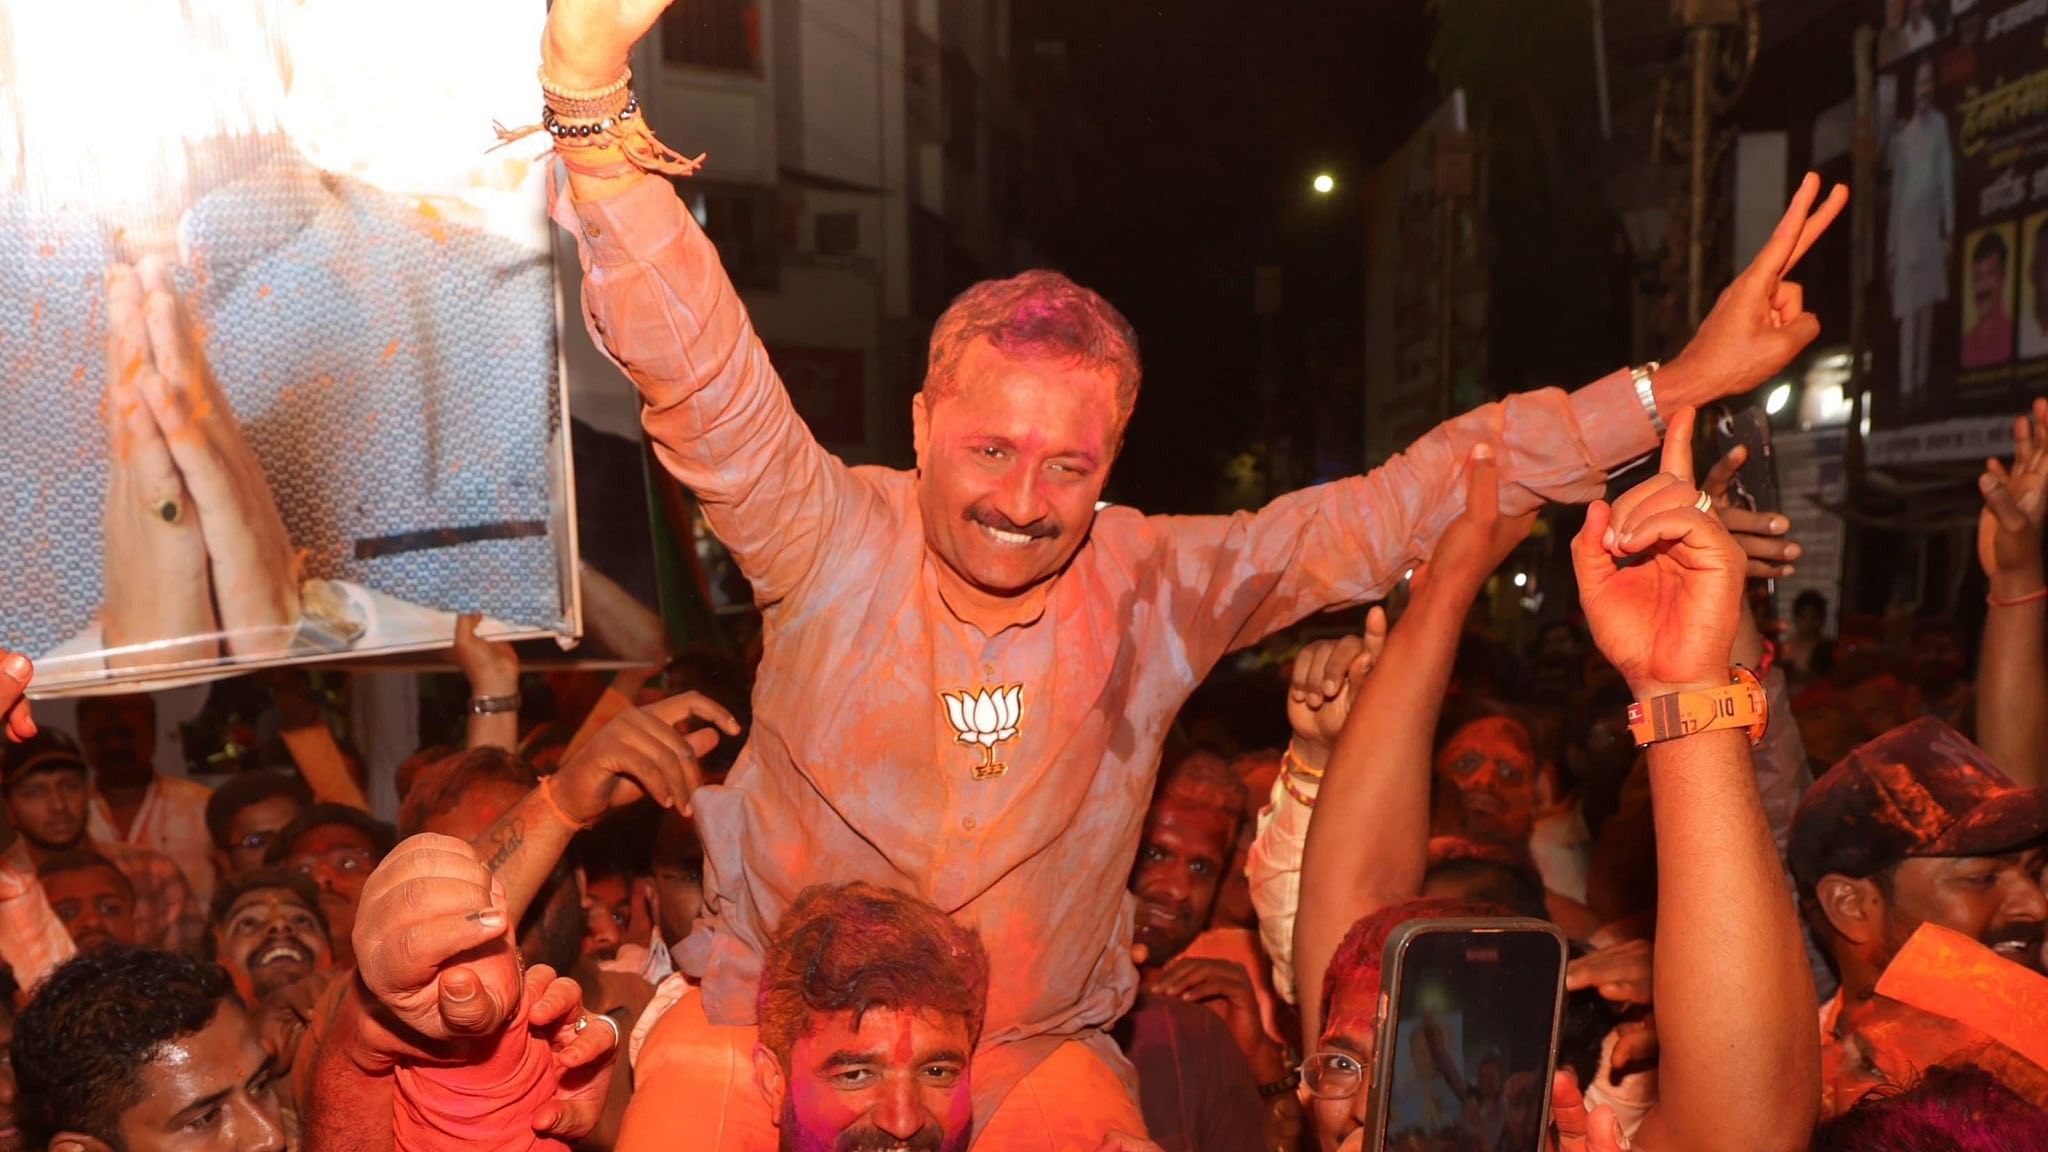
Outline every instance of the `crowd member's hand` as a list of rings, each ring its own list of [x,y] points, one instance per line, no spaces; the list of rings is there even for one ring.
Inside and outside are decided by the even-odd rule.
[[[1217,959],[1182,956],[1167,964],[1149,990],[1152,995],[1174,997],[1208,1006],[1224,1020],[1237,1044],[1264,1083],[1284,1077],[1284,1051],[1266,1033],[1257,996],[1250,976],[1240,963]]]
[[[156,372],[142,281],[130,267],[116,263],[107,270],[104,345],[106,381],[103,410],[109,438],[109,478],[102,524],[102,642],[115,652],[108,661],[115,668],[211,660],[220,652],[206,543],[198,509],[142,389],[143,378]]]
[[[1691,486],[1693,412],[1684,409],[1673,418],[1664,447],[1661,472],[1620,497],[1612,506],[1597,500],[1588,509],[1584,527],[1573,543],[1573,559],[1589,629],[1597,646],[1641,700],[1677,691],[1725,686],[1748,559],[1719,521],[1698,507],[1701,494]]]
[[[1551,1146],[1557,1152],[1627,1152],[1630,1143],[1622,1133],[1620,1123],[1613,1109],[1602,1105],[1589,1110],[1573,1073],[1566,1068],[1555,1072],[1551,1100],[1552,1115]]]
[[[1977,544],[1979,560],[1990,582],[1992,597],[2000,599],[2023,597],[2043,588],[2042,531],[2044,506],[2048,506],[2048,399],[2035,399],[2030,414],[2016,418],[2014,426],[2014,461],[2009,467],[1996,459],[1988,460],[1978,483],[1986,504],[1980,515]]]
[[[571,89],[601,89],[626,70],[632,46],[652,28],[671,0],[556,0],[550,9],[542,44],[543,74],[552,82]]]
[[[33,664],[26,656],[0,649],[0,723],[10,740],[18,743],[32,738],[37,730],[32,717],[30,704],[25,694],[33,676]]]
[[[468,682],[473,696],[484,697],[512,695],[518,688],[520,665],[517,651],[510,642],[483,639],[476,634],[482,616],[472,613],[458,616],[452,649],[453,660]]]
[[[1528,535],[1539,511],[1534,509],[1519,516],[1502,516],[1499,507],[1499,467],[1493,444],[1476,444],[1467,463],[1465,508],[1447,527],[1427,563],[1417,568],[1410,582],[1411,592],[1419,596],[1440,582],[1446,582],[1461,595],[1473,594]]]
[[[700,758],[716,747],[722,733],[737,737],[741,728],[731,713],[707,697],[693,691],[619,714],[561,766],[551,784],[553,798],[566,815],[586,827],[613,809],[634,803],[646,794],[662,806],[690,814],[690,797],[702,781]],[[683,725],[695,722],[713,725],[685,731]]]
[[[265,997],[258,1007],[256,1022],[259,1040],[274,1059],[277,1072],[282,1076],[291,1072],[301,1040],[312,1020],[317,1005],[334,981],[345,976],[344,971],[328,970],[314,973]]]
[[[363,888],[354,935],[359,977],[365,989],[406,1028],[430,1041],[449,1041],[495,1034],[518,1005],[522,990],[518,956],[501,888],[467,843],[450,837],[422,833],[401,842],[373,872]]]
[[[1375,606],[1369,610],[1363,634],[1316,641],[1304,646],[1294,659],[1289,682],[1288,719],[1297,744],[1321,750],[1326,755],[1335,742],[1365,676],[1370,673],[1384,648],[1389,627],[1385,609]]]
[[[1773,234],[1749,266],[1728,285],[1681,354],[1656,375],[1654,382],[1660,404],[1666,413],[1749,392],[1782,370],[1820,333],[1819,321],[1804,309],[1802,288],[1787,278],[1801,258],[1840,213],[1849,198],[1846,186],[1838,185],[1816,209],[1821,183],[1817,174],[1808,173]]]
[[[274,655],[287,649],[300,616],[299,563],[261,465],[243,433],[197,341],[195,329],[163,263],[147,258],[138,267],[151,358],[134,377],[191,497],[204,537],[218,616],[230,652],[239,656]]]
[[[527,973],[527,1024],[533,1035],[547,1040],[558,1078],[556,1095],[536,1112],[532,1122],[536,1132],[573,1144],[589,1134],[601,1120],[615,1067],[620,1034],[615,1020],[585,1012],[579,986],[571,978],[555,976],[549,966],[537,965]]]
[[[1618,1004],[1647,1005],[1652,1002],[1653,945],[1650,940],[1635,939],[1611,945],[1571,960],[1567,967],[1566,986],[1570,992],[1594,987],[1602,998]]]
[[[1748,448],[1743,445],[1735,445],[1709,470],[1701,489],[1712,499],[1716,514],[1747,557],[1746,576],[1759,579],[1777,579],[1791,576],[1794,572],[1793,562],[1802,554],[1801,545],[1787,538],[1792,523],[1782,513],[1770,511],[1752,511],[1735,504],[1729,492],[1734,477],[1748,458]]]

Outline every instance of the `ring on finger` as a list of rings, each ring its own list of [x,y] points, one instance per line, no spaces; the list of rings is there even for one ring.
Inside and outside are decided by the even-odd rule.
[[[152,516],[167,524],[177,524],[182,517],[183,502],[174,497],[147,501],[146,505]]]
[[[1703,491],[1698,496],[1693,505],[1698,511],[1708,514],[1712,514],[1714,510],[1713,498]]]
[[[585,1016],[580,1023],[585,1024],[592,1021],[602,1023],[609,1026],[612,1037],[611,1047],[616,1048],[620,1046],[622,1039],[621,1029],[619,1023],[609,1015],[600,1014],[595,1016]],[[578,1032],[583,1030],[579,1025]]]

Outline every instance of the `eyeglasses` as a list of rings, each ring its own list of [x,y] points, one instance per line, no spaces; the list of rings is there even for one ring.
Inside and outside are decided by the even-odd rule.
[[[252,851],[264,850],[275,838],[278,830],[260,830],[244,834],[236,843],[237,847]]]
[[[1361,1089],[1365,1079],[1365,1068],[1354,1056],[1338,1051],[1327,1051],[1312,1054],[1300,1065],[1299,1072],[1311,1095],[1319,1099],[1338,1100],[1351,1098]]]
[[[374,868],[375,862],[368,853],[356,848],[337,848],[326,852],[299,857],[291,864],[294,870],[305,875],[311,875],[321,864],[343,874],[367,873]]]

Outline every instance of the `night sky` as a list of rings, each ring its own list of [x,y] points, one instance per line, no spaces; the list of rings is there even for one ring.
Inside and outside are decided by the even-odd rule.
[[[1079,133],[1083,178],[1073,212],[1033,239],[1051,263],[1103,294],[1130,316],[1147,362],[1145,389],[1109,494],[1150,511],[1206,511],[1215,507],[1224,462],[1259,439],[1261,326],[1252,309],[1254,267],[1275,264],[1284,268],[1284,307],[1276,328],[1281,426],[1304,431],[1329,422],[1330,404],[1308,396],[1311,348],[1321,349],[1319,377],[1357,393],[1357,343],[1363,327],[1362,177],[1421,121],[1438,97],[1427,66],[1430,24],[1422,0],[1268,0],[1258,3],[1179,0],[1170,5],[1116,0],[1018,0],[1018,47],[1049,37],[1066,41],[1076,98],[1093,118],[1092,130]],[[1360,434],[1356,425],[1321,429],[1317,457],[1356,455]],[[1325,199],[1309,190],[1314,173],[1326,170],[1337,177],[1338,191]]]

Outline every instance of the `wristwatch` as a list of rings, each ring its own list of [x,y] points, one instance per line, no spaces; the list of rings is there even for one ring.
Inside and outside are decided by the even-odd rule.
[[[1667,428],[1656,403],[1653,385],[1653,376],[1662,366],[1657,360],[1630,369],[1636,394],[1657,436],[1661,438],[1666,434]]]
[[[1760,742],[1766,730],[1769,714],[1767,696],[1757,676],[1745,667],[1731,667],[1729,685],[1710,689],[1668,694],[1630,705],[1627,716],[1628,728],[1638,747],[1714,730],[1746,728],[1752,745]]]
[[[520,708],[522,701],[520,693],[516,692],[505,695],[472,697],[468,704],[468,712],[472,715],[488,715],[515,712]]]

